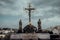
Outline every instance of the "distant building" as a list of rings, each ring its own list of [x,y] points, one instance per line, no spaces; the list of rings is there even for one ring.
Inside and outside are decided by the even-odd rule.
[[[58,34],[60,34],[60,26],[56,26],[52,29],[53,31],[53,33]]]
[[[60,34],[60,26],[54,26],[56,27],[52,27],[45,29],[51,31],[55,34]]]
[[[4,29],[0,30],[0,34],[3,34],[14,33],[14,30],[10,29],[12,30],[2,30]]]
[[[53,34],[59,34],[59,33],[57,29],[53,29],[52,32],[53,30]]]
[[[0,38],[5,38],[6,35],[4,34],[0,34]]]

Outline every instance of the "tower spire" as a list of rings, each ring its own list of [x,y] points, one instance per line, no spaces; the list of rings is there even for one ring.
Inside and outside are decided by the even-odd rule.
[[[24,9],[29,11],[28,16],[29,14],[29,24],[31,24],[31,11],[34,10],[35,10],[35,8],[31,8],[31,4],[29,2],[29,7]]]

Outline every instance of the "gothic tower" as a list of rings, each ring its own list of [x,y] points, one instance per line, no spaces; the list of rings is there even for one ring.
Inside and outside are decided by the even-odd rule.
[[[38,23],[38,32],[42,31],[41,30],[41,20],[39,18]]]
[[[22,21],[20,19],[19,24],[19,28],[18,33],[22,33]]]

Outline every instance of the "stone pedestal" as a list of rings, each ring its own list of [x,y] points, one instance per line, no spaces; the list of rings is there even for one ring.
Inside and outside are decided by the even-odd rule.
[[[23,36],[23,40],[38,40],[38,39],[37,35],[33,34],[28,34]]]
[[[14,40],[21,40],[19,39],[26,40],[33,40],[44,39],[50,39],[50,34],[46,33],[23,33],[19,34],[12,34],[10,37],[11,40],[13,39]]]

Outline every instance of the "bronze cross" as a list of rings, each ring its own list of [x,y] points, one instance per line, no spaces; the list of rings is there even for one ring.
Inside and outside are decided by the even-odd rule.
[[[31,4],[29,2],[29,7],[24,9],[29,11],[29,24],[31,21],[31,11],[34,10],[35,10],[35,8],[31,8]]]

